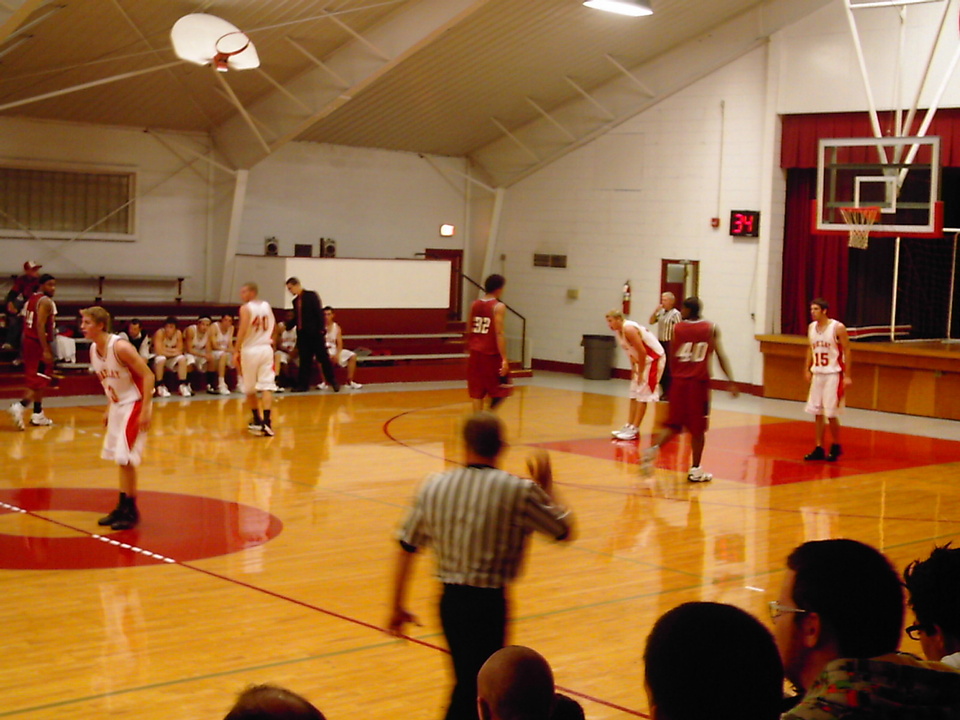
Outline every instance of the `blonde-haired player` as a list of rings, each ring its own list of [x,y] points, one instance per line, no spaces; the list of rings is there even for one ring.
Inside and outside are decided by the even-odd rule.
[[[273,362],[273,339],[275,319],[271,306],[265,301],[258,298],[258,285],[253,282],[247,282],[240,287],[240,297],[243,304],[240,308],[240,321],[234,358],[242,372],[244,393],[252,413],[252,421],[247,427],[253,433],[269,437],[274,437],[271,417],[272,395],[276,389]],[[261,395],[258,401],[257,392]]]
[[[111,317],[106,310],[98,305],[81,310],[81,330],[84,337],[92,341],[90,356],[92,368],[100,380],[109,401],[104,420],[106,428],[101,457],[119,464],[120,494],[118,505],[97,523],[102,526],[109,526],[114,530],[126,530],[137,526],[140,517],[136,502],[137,492],[137,467],[141,462],[147,430],[151,422],[154,377],[145,361],[130,342],[108,332]]]
[[[631,364],[630,402],[627,423],[620,429],[611,433],[616,440],[632,440],[638,438],[640,425],[645,414],[647,402],[658,402],[660,397],[659,383],[666,363],[664,348],[653,334],[636,322],[625,319],[623,313],[617,310],[612,310],[605,315],[609,329],[614,331],[619,343],[629,357]]]

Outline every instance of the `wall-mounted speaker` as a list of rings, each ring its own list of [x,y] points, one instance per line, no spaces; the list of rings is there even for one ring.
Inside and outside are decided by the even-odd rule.
[[[298,244],[300,243],[294,245],[294,257],[312,257],[312,244]]]
[[[279,243],[275,237],[266,237],[264,241],[264,255],[269,256],[278,256],[279,252]]]
[[[320,256],[326,258],[331,258],[336,257],[336,241],[331,238],[320,238],[319,244],[320,248]]]

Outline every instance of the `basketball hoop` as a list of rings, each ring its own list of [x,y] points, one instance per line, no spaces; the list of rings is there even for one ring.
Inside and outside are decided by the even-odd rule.
[[[841,213],[849,231],[849,248],[867,249],[870,229],[879,217],[880,207],[864,207],[862,208],[841,208]]]
[[[250,45],[250,39],[241,31],[236,31],[224,35],[218,39],[215,44],[216,54],[212,61],[215,68],[220,72],[226,72],[230,69],[228,63],[232,57],[245,51]]]

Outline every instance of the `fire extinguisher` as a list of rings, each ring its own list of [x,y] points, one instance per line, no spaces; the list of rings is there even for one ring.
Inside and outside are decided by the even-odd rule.
[[[631,289],[629,280],[624,282],[622,298],[622,311],[624,315],[629,315],[631,307]]]

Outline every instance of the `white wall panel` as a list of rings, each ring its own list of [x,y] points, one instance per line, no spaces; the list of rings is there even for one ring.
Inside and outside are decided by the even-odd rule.
[[[20,271],[24,259],[36,259],[52,274],[187,275],[183,293],[187,299],[200,299],[204,296],[208,201],[207,167],[202,160],[195,160],[192,170],[152,137],[140,131],[5,118],[0,118],[0,157],[6,160],[24,159],[52,164],[67,163],[73,166],[122,165],[135,168],[138,174],[139,199],[136,205],[138,241],[122,242],[0,239],[0,269],[5,273]],[[208,146],[205,136],[183,135],[176,140],[200,150]],[[131,286],[129,299],[139,299],[138,288]],[[157,288],[142,288],[143,292],[155,292]]]
[[[315,256],[320,236],[336,239],[338,257],[380,258],[411,257],[428,247],[462,249],[465,211],[462,179],[452,188],[450,176],[441,175],[430,163],[415,154],[306,143],[292,143],[251,169],[239,249],[239,253],[262,254],[265,237],[276,236],[280,244],[280,255],[292,255],[296,244],[311,244]],[[439,238],[439,225],[452,222],[461,232],[451,238]],[[464,172],[463,160],[435,159],[436,164]]]
[[[737,379],[759,383],[760,356],[753,336],[754,280],[758,241],[733,240],[726,232],[729,209],[760,209],[762,144],[766,101],[766,52],[760,48],[624,124],[601,139],[570,154],[508,190],[498,252],[507,255],[504,269],[508,282],[503,299],[528,317],[528,332],[534,339],[535,357],[559,362],[582,363],[581,335],[607,332],[604,313],[619,305],[623,281],[630,278],[633,292],[633,318],[644,323],[658,301],[661,258],[699,259],[701,270],[700,294],[705,304],[705,316],[719,322]],[[568,269],[532,268],[532,255],[537,252],[568,253]],[[604,169],[609,158],[615,154],[644,163],[642,168],[629,168],[619,161]],[[720,169],[721,100],[725,103],[724,161]],[[721,229],[710,228],[710,219],[716,214],[719,196]],[[579,289],[578,300],[567,300],[567,288]],[[617,366],[628,368],[626,358],[618,351]]]
[[[864,111],[867,107],[866,95],[855,52],[855,47],[842,4],[838,0],[783,30],[777,36],[782,45],[780,88],[778,110],[781,114]],[[899,42],[899,20],[896,8],[861,9],[854,12],[876,104],[880,110],[912,104],[939,25],[944,2],[910,6],[907,11],[905,50],[902,60],[902,93],[899,99],[896,93],[896,55]],[[920,106],[927,107],[946,72],[950,59],[960,42],[955,7],[947,23]],[[960,81],[949,84],[940,107],[960,106]]]

